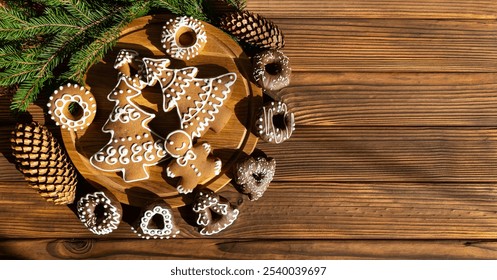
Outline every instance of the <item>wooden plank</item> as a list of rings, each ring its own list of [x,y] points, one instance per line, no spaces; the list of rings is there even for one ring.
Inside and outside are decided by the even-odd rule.
[[[270,18],[383,18],[418,18],[441,19],[459,19],[463,18],[476,19],[495,19],[497,15],[497,3],[492,0],[480,0],[476,1],[468,0],[430,0],[412,1],[384,0],[339,0],[331,1],[315,0],[305,1],[289,0],[284,2],[273,0],[250,0],[247,4],[247,9],[256,12],[261,13]]]
[[[497,182],[497,154],[492,152],[497,148],[496,128],[484,128],[416,127],[342,127],[298,126],[291,139],[280,145],[259,143],[257,148],[278,160],[278,171],[275,179],[282,181],[293,181],[310,182],[314,181],[357,182],[489,182]],[[7,140],[8,130],[3,127],[0,131],[0,152],[5,156],[0,156],[0,181],[22,181],[22,175],[16,170],[10,155],[10,145]]]
[[[291,86],[282,90],[279,94],[295,114],[297,125],[353,126],[495,126],[497,122],[497,73],[328,73],[293,72]]]
[[[113,259],[125,260],[129,259],[150,260],[163,259],[167,260],[198,259],[227,260],[227,259],[244,260],[262,259],[266,260],[327,259],[331,260],[378,259],[424,260],[431,259],[497,259],[497,243],[493,241],[455,240],[426,241],[414,240],[346,240],[335,241],[331,240],[262,240],[226,239],[182,240],[178,242],[174,240],[152,240],[148,241],[124,239],[112,240],[74,239],[70,240],[60,239],[39,239],[17,240],[0,240],[0,259],[41,259],[45,260],[70,259]]]
[[[427,129],[423,128],[367,127],[358,128],[340,127],[334,129],[326,127],[297,127],[292,139],[280,145],[261,143],[258,148],[278,160],[277,180],[308,182],[318,181],[363,182],[385,181],[392,182],[495,182],[497,171],[496,161],[497,155],[494,151],[497,143],[493,139],[495,133],[492,129],[474,131],[475,135],[465,140],[463,135],[470,131],[466,129],[436,128]]]
[[[273,20],[283,31],[286,37],[286,45],[283,50],[290,59],[292,69],[296,71],[349,71],[372,72],[495,72],[497,68],[497,23],[493,21],[417,20],[377,19],[298,19],[290,18]]]
[[[237,221],[229,228],[213,237],[215,238],[272,239],[418,239],[497,239],[497,219],[496,213],[497,186],[493,183],[455,184],[405,183],[389,183],[273,182],[263,198],[255,202],[239,199],[239,194],[233,187],[222,191],[222,195],[227,197],[238,206],[241,212]],[[73,210],[74,206],[53,206],[45,202],[33,191],[20,183],[0,183],[0,238],[96,238],[79,221]],[[189,238],[209,238],[200,236],[193,225],[194,217],[192,211],[185,207],[181,211],[174,210],[175,217],[181,231],[177,239],[180,243]],[[129,226],[138,216],[139,208],[125,207],[124,220],[117,230],[106,236],[105,239],[126,238],[139,238],[133,234]]]
[[[330,72],[293,72],[291,85],[282,90],[279,94],[295,114],[297,125],[364,126],[376,125],[383,126],[495,126],[497,122],[497,73],[366,73],[348,72],[344,73]],[[10,99],[0,96],[0,119],[4,124],[12,124],[16,122],[9,109]],[[40,105],[32,105],[29,112],[33,119],[43,123],[46,115]]]

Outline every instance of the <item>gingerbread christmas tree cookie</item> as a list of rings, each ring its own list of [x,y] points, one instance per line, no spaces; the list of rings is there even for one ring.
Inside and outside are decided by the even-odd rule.
[[[133,102],[132,98],[141,94],[141,90],[130,85],[127,77],[121,76],[117,85],[108,96],[108,100],[116,102],[114,109],[110,115],[108,120],[102,128],[103,132],[111,134],[111,138],[108,143],[90,158],[90,162],[96,168],[104,171],[115,172],[122,172],[122,176],[125,182],[133,182],[150,178],[147,170],[147,166],[155,165],[166,156],[163,145],[164,139],[159,136],[150,130],[148,123],[153,119],[155,115],[144,111]]]
[[[144,58],[143,60],[145,67],[145,76],[150,87],[159,82],[163,93],[163,110],[166,112],[176,109],[180,118],[181,129],[187,132],[192,139],[201,137],[209,128],[216,132],[221,131],[231,117],[232,113],[225,105],[230,96],[231,88],[236,81],[237,77],[235,73],[228,73],[217,77],[201,79],[197,77],[198,69],[194,67],[188,67],[180,69],[168,69],[170,62],[168,59],[158,59]]]
[[[172,69],[168,68],[170,61],[169,59],[161,59],[143,58],[143,60],[145,71],[145,77],[149,86],[153,86],[158,82],[159,82],[163,95],[163,111],[167,112],[171,110],[176,106],[178,101],[185,96],[187,88],[189,88],[193,78],[197,75],[198,69],[194,67],[188,67],[180,69]]]

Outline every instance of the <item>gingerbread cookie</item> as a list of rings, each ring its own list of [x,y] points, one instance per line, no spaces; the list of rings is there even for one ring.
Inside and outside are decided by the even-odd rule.
[[[74,130],[75,131],[84,129],[90,125],[95,117],[97,106],[93,95],[82,86],[69,83],[64,86],[61,86],[49,97],[49,101],[47,105],[49,114],[51,115],[51,119],[55,121],[56,125],[60,126],[64,129]],[[78,106],[73,109],[77,111],[73,114],[70,110],[71,105]]]
[[[198,69],[194,67],[188,67],[180,69],[172,69],[168,68],[170,61],[169,59],[161,59],[143,58],[145,70],[145,77],[149,86],[153,86],[158,82],[159,82],[163,95],[163,111],[167,112],[176,107],[178,101],[185,96],[186,90],[190,85],[193,79],[198,74]]]
[[[196,222],[201,227],[200,232],[203,235],[210,235],[218,233],[232,224],[237,218],[240,210],[234,208],[226,198],[222,197],[208,189],[203,189],[198,192],[194,200],[193,210],[198,216]]]
[[[255,158],[249,157],[244,160],[237,163],[235,177],[236,183],[240,185],[243,193],[247,194],[252,201],[257,200],[264,194],[273,178],[275,173],[276,163],[275,159],[269,158],[268,159],[261,157]]]
[[[126,77],[129,84],[135,88],[139,89],[143,89],[147,84],[143,76],[144,72],[144,65],[143,61],[139,59],[139,55],[136,51],[128,49],[121,49],[118,54],[115,61],[114,68],[119,71],[118,74],[118,79],[122,76]]]
[[[184,59],[188,60],[197,56],[204,47],[207,41],[207,38],[204,25],[198,20],[191,17],[182,16],[170,20],[163,28],[161,43],[163,43],[163,46],[168,54],[177,59]]]
[[[175,238],[180,232],[174,220],[173,212],[169,205],[168,205],[163,201],[157,201],[151,203],[145,207],[142,211],[138,221],[136,223],[136,228],[132,227],[133,232],[134,232],[140,237],[146,239],[154,238],[167,239],[171,237]]]
[[[237,77],[235,73],[230,73],[211,78],[200,79],[196,77],[198,69],[194,67],[190,67],[179,69],[171,69],[167,68],[170,62],[168,59],[157,59],[143,58],[148,85],[152,86],[159,81],[163,94],[163,109],[166,113],[176,107],[180,119],[181,127],[184,131],[188,132],[192,139],[202,137],[208,129],[218,132],[222,130],[231,117],[232,113],[225,105],[231,94],[231,88],[236,81]]]
[[[169,134],[165,142],[165,149],[175,159],[168,164],[167,171],[167,175],[172,178],[181,177],[181,179],[177,186],[177,191],[182,194],[191,193],[198,184],[202,184],[220,174],[222,163],[220,159],[211,155],[211,149],[209,144],[205,142],[198,143],[193,145],[189,134],[181,130],[176,130]]]
[[[264,105],[259,114],[255,125],[259,136],[261,139],[267,142],[279,144],[289,139],[295,129],[295,125],[294,114],[289,112],[286,104],[282,102],[271,102],[271,103]]]
[[[274,91],[279,90],[289,85],[290,83],[291,70],[288,57],[278,50],[267,50],[257,54],[253,58],[254,79],[259,86],[266,90]]]
[[[235,82],[237,77],[235,73],[229,73],[212,78],[200,79],[194,78],[188,92],[190,92],[176,102],[176,106],[180,120],[182,129],[188,133],[193,138],[200,138],[210,129],[216,132],[221,131],[228,122],[233,112],[225,106],[226,101],[228,100],[231,94],[231,88]]]
[[[167,156],[163,146],[165,140],[150,130],[148,123],[156,116],[143,110],[132,101],[132,98],[141,94],[141,90],[130,85],[127,77],[121,76],[116,87],[111,92],[108,96],[108,100],[116,102],[114,109],[110,115],[108,120],[102,128],[103,133],[111,133],[111,138],[108,143],[90,158],[90,163],[97,169],[109,172],[122,172],[122,177],[125,182],[131,182],[143,180],[150,178],[146,167],[155,165]]]
[[[100,235],[108,234],[117,229],[121,221],[122,213],[122,209],[120,203],[112,196],[103,192],[97,192],[88,194],[80,199],[77,204],[77,212],[81,221],[89,230],[95,234]]]

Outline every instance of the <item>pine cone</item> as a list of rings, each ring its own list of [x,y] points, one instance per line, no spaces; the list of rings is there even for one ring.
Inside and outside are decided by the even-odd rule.
[[[281,49],[285,46],[284,36],[281,30],[274,23],[260,15],[246,11],[240,11],[227,14],[221,19],[220,28],[234,36],[240,41],[246,44],[262,49]]]
[[[77,182],[77,176],[74,168],[64,152],[47,128],[33,121],[31,124],[18,124],[12,134],[11,141],[11,145],[18,169],[25,175],[25,178],[38,193],[49,202],[52,202],[57,205],[69,204],[74,201]]]

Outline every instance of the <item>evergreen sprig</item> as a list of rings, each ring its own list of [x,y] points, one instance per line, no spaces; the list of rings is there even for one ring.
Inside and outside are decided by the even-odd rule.
[[[12,99],[11,109],[17,111],[26,111],[29,105],[36,100],[40,93],[52,84],[65,82],[71,80],[82,84],[88,68],[102,59],[105,55],[116,43],[122,30],[133,20],[157,9],[166,9],[175,14],[191,16],[201,20],[209,21],[209,17],[205,11],[206,0],[117,0],[107,1],[85,0],[26,0],[22,1],[6,0],[7,7],[0,7],[0,87],[16,86],[17,90]],[[243,10],[245,0],[226,0],[227,4]]]

